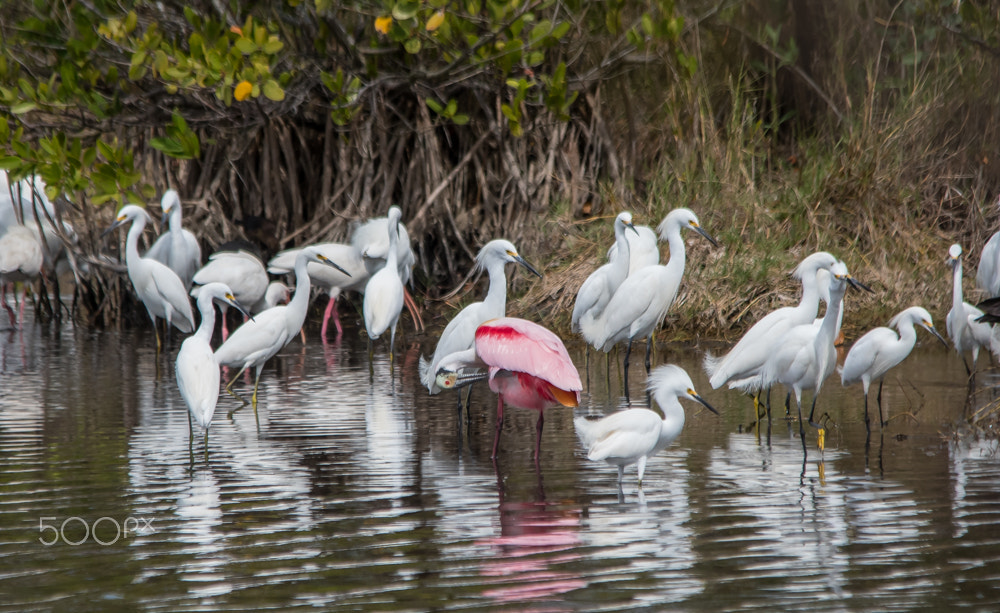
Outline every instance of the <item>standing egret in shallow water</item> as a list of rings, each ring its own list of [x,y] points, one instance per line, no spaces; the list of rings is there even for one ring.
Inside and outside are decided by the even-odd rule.
[[[171,188],[165,192],[160,200],[163,213],[163,223],[169,224],[168,231],[156,240],[145,255],[170,267],[178,276],[186,288],[190,287],[195,274],[201,266],[201,249],[195,236],[189,231],[183,228],[182,222],[181,201],[178,193]]]
[[[399,316],[404,305],[404,289],[398,266],[398,259],[399,223],[401,216],[401,210],[394,206],[389,209],[387,229],[388,239],[388,247],[385,265],[370,278],[366,286],[362,309],[366,328],[369,338],[369,357],[371,361],[373,343],[386,331],[390,331],[389,360],[392,368],[395,332]]]
[[[176,358],[176,377],[179,390],[189,409],[189,427],[192,416],[204,430],[204,438],[207,452],[208,430],[215,411],[219,395],[220,377],[220,368],[210,344],[215,324],[214,301],[233,307],[246,314],[228,286],[223,283],[214,282],[201,286],[197,300],[197,304],[201,317],[201,322],[195,333],[183,342]]]
[[[588,276],[578,289],[570,322],[574,331],[579,331],[583,317],[591,319],[599,317],[615,292],[629,274],[629,243],[626,235],[627,229],[637,234],[629,212],[622,212],[615,219],[614,226],[616,253],[616,259],[600,267]]]
[[[953,244],[949,249],[949,256],[947,262],[953,269],[953,297],[952,306],[946,317],[946,326],[948,334],[962,359],[968,375],[975,374],[980,348],[985,346],[989,352],[992,348],[992,328],[987,324],[976,320],[984,314],[981,310],[963,300],[963,290],[962,286],[963,276],[962,255],[963,251],[959,244]],[[971,369],[965,357],[965,351],[972,351],[972,364]]]
[[[626,465],[637,464],[639,488],[641,488],[647,460],[665,448],[678,437],[684,426],[685,414],[679,399],[683,398],[699,402],[714,413],[719,414],[710,404],[697,394],[689,376],[681,367],[674,365],[665,365],[652,370],[647,383],[647,388],[663,412],[662,418],[652,410],[641,408],[628,409],[611,414],[595,421],[582,416],[576,417],[574,421],[578,435],[592,461],[603,461],[618,467],[618,483],[620,488]]]
[[[866,430],[870,433],[870,423],[868,411],[868,395],[871,382],[875,379],[879,383],[877,402],[881,426],[887,425],[882,412],[881,395],[885,374],[892,368],[899,364],[911,353],[916,341],[915,324],[923,327],[935,336],[947,347],[947,343],[934,327],[931,315],[923,307],[913,306],[897,314],[889,323],[889,327],[879,327],[870,331],[857,340],[850,349],[841,370],[842,384],[846,386],[861,381],[863,385]]]
[[[150,217],[142,207],[135,205],[126,205],[119,210],[115,222],[103,233],[106,234],[128,222],[132,222],[126,240],[126,263],[128,275],[137,294],[153,323],[157,353],[162,349],[160,339],[156,324],[157,317],[165,319],[169,325],[173,325],[183,332],[188,333],[194,331],[194,320],[189,297],[184,284],[174,271],[164,264],[156,260],[139,256],[138,241]]]
[[[0,238],[0,300],[8,312],[12,326],[19,327],[23,325],[23,314],[28,282],[37,278],[42,270],[44,258],[42,247],[33,231],[25,226],[15,224],[9,227]],[[16,283],[22,284],[18,315],[16,321],[13,309],[6,303],[6,293],[8,285],[12,286]]]
[[[633,227],[635,232],[625,234],[628,245],[629,262],[628,275],[634,274],[638,270],[650,265],[655,265],[659,263],[659,250],[657,234],[648,226],[638,225]],[[609,262],[615,262],[618,256],[619,251],[617,243],[608,248],[607,257]]]
[[[257,414],[257,395],[260,378],[264,364],[287,344],[301,329],[305,319],[308,307],[310,284],[307,268],[308,262],[320,262],[339,269],[339,266],[312,248],[305,248],[298,254],[295,265],[296,287],[294,296],[287,305],[279,305],[264,311],[235,330],[215,352],[216,361],[221,365],[240,369],[225,387],[228,392],[239,398],[232,389],[232,385],[244,370],[252,366],[256,370],[252,400],[255,418]]]
[[[504,418],[503,405],[539,411],[535,452],[536,465],[539,459],[541,437],[544,418],[544,409],[557,406],[578,407],[582,385],[580,377],[562,341],[548,329],[527,320],[505,317],[486,322],[476,329],[474,347],[444,357],[440,362],[436,375],[436,385],[443,389],[457,388],[482,379],[488,379],[490,389],[498,395],[496,430],[492,458],[497,457]]]
[[[515,263],[524,267],[530,272],[540,278],[541,274],[519,254],[512,242],[502,239],[494,239],[481,248],[476,259],[476,267],[487,272],[490,284],[484,301],[471,303],[462,309],[448,324],[442,333],[430,362],[421,357],[420,368],[421,381],[427,388],[430,394],[436,394],[442,390],[436,383],[436,374],[441,360],[452,353],[469,349],[474,346],[477,327],[486,321],[502,317],[506,315],[507,282],[505,270],[506,263]],[[458,405],[461,409],[461,398]]]
[[[607,353],[618,342],[627,341],[624,362],[625,394],[628,398],[628,376],[629,358],[633,340],[645,337],[647,341],[645,365],[648,373],[650,366],[650,353],[653,333],[656,327],[663,319],[676,297],[685,268],[685,247],[681,231],[685,229],[692,229],[706,238],[715,247],[718,243],[700,226],[697,217],[689,208],[679,208],[670,212],[658,227],[660,237],[669,243],[670,259],[666,265],[646,266],[625,279],[618,288],[599,317],[590,321],[581,321],[581,330],[585,340],[593,346]]]

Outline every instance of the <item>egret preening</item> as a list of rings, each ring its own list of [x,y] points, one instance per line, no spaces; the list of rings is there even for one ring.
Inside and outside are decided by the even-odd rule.
[[[138,297],[145,307],[149,316],[153,323],[157,353],[161,350],[161,343],[156,324],[157,317],[167,320],[168,325],[173,325],[186,334],[194,331],[194,318],[188,293],[183,282],[171,268],[156,260],[140,256],[138,250],[138,241],[149,219],[147,212],[139,205],[125,205],[118,212],[115,222],[104,231],[104,235],[130,221],[131,223],[126,240],[126,265],[129,277]]]
[[[208,430],[218,402],[220,381],[220,366],[210,345],[215,323],[214,301],[231,306],[246,314],[228,286],[223,283],[211,282],[201,287],[196,301],[201,317],[201,322],[195,333],[183,342],[177,355],[175,366],[176,378],[180,393],[189,409],[189,427],[192,417],[203,429],[207,455]],[[193,428],[190,432],[193,440]]]
[[[539,411],[535,451],[536,465],[539,459],[541,437],[544,420],[544,409],[557,406],[578,407],[582,385],[580,377],[561,339],[546,328],[524,319],[503,317],[486,322],[476,329],[474,347],[447,355],[440,361],[436,375],[436,385],[443,389],[457,388],[482,379],[488,379],[490,389],[498,394],[496,429],[492,457],[497,458],[504,417],[504,405]]]
[[[161,207],[164,214],[160,225],[168,224],[168,231],[160,236],[144,256],[165,264],[178,275],[186,288],[190,287],[195,274],[201,266],[201,250],[197,240],[191,232],[183,228],[180,196],[174,189],[165,191],[161,199]]]
[[[628,398],[628,375],[629,359],[632,343],[636,339],[646,337],[647,341],[645,365],[649,373],[652,335],[656,327],[663,319],[676,297],[685,268],[685,247],[681,231],[685,229],[692,229],[706,238],[715,247],[718,243],[701,227],[695,214],[688,208],[679,208],[670,212],[658,227],[660,238],[669,243],[670,259],[666,265],[653,265],[642,268],[624,280],[611,298],[601,315],[593,320],[581,321],[582,334],[587,342],[606,353],[618,342],[627,342],[624,360],[625,394]]]
[[[197,271],[193,277],[193,283],[198,287],[215,282],[224,283],[232,292],[238,302],[248,308],[262,301],[268,288],[269,280],[262,261],[255,255],[246,251],[220,251],[212,254],[207,264]],[[222,323],[222,340],[228,340],[228,330],[226,318],[228,307],[226,301],[219,301]],[[196,298],[201,290],[196,286],[191,292]]]
[[[868,395],[871,382],[878,381],[877,405],[879,410],[880,425],[884,426],[887,422],[883,413],[881,400],[884,377],[889,370],[899,364],[911,353],[916,341],[915,324],[923,327],[936,337],[947,347],[947,343],[934,327],[931,315],[922,307],[914,306],[906,309],[895,316],[889,323],[889,327],[879,327],[870,331],[857,340],[850,349],[841,370],[842,384],[846,386],[861,381],[863,386],[866,430],[870,433],[870,423],[868,409]]]
[[[486,271],[489,281],[487,295],[483,301],[471,303],[462,309],[446,326],[439,339],[432,357],[429,362],[421,356],[420,365],[421,380],[431,394],[436,394],[442,390],[436,383],[436,376],[441,360],[452,353],[469,349],[474,346],[477,327],[486,321],[502,317],[506,315],[507,282],[505,267],[509,262],[519,264],[538,277],[543,276],[518,253],[514,245],[509,241],[502,239],[496,239],[483,246],[477,255],[475,268]],[[461,397],[459,393],[459,408],[461,411]]]
[[[373,342],[388,330],[390,334],[389,354],[390,368],[392,367],[396,325],[401,311],[404,305],[404,289],[398,266],[399,221],[401,217],[401,210],[394,206],[389,209],[387,229],[388,239],[388,246],[385,265],[370,278],[366,286],[362,309],[367,333],[369,338],[369,357],[371,361]]]
[[[820,429],[814,418],[817,399],[824,381],[836,368],[836,352],[834,341],[837,335],[844,295],[848,285],[868,291],[872,291],[851,277],[845,265],[838,261],[830,269],[830,300],[820,326],[815,326],[812,321],[789,328],[771,348],[771,352],[761,368],[756,384],[758,389],[766,389],[778,382],[791,389],[795,395],[799,414],[800,435],[805,449],[805,433],[802,414],[801,398],[803,390],[815,390],[808,423]]]
[[[25,226],[13,225],[0,238],[0,300],[8,312],[12,326],[19,328],[23,325],[23,314],[28,282],[38,278],[43,265],[42,245],[37,240],[37,235]],[[13,287],[16,282],[22,284],[18,314],[16,320],[13,309],[7,304],[6,295],[8,286]],[[15,302],[17,297],[15,292]]]
[[[216,361],[221,365],[240,369],[226,386],[226,391],[239,398],[232,389],[232,385],[244,370],[250,367],[256,368],[252,403],[256,419],[257,413],[257,395],[260,378],[264,364],[289,342],[301,330],[308,309],[310,282],[307,268],[308,262],[319,262],[338,268],[340,267],[313,248],[305,248],[297,256],[295,265],[296,287],[294,296],[287,305],[279,305],[264,311],[235,330],[215,352]]]
[[[685,415],[680,399],[694,400],[718,415],[716,410],[696,392],[689,376],[681,367],[674,365],[665,365],[652,370],[647,383],[647,388],[663,413],[662,419],[655,411],[643,408],[634,408],[616,412],[595,421],[582,416],[576,417],[574,421],[577,433],[588,454],[588,458],[593,461],[603,461],[618,467],[618,483],[620,488],[626,466],[637,464],[638,484],[641,489],[647,460],[665,448],[678,437],[684,427]]]

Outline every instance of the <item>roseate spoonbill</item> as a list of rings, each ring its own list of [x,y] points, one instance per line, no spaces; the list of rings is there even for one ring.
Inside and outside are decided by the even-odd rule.
[[[287,305],[279,305],[264,311],[235,330],[215,352],[215,358],[221,365],[240,369],[225,387],[229,393],[242,400],[232,389],[233,384],[243,371],[252,366],[256,370],[252,402],[256,419],[257,413],[257,394],[263,365],[300,332],[306,316],[309,298],[310,282],[307,268],[308,262],[321,262],[339,269],[339,266],[314,249],[307,247],[298,254],[295,266],[296,286],[294,296]]]
[[[823,383],[836,368],[836,352],[834,341],[837,335],[843,299],[848,285],[871,292],[868,287],[853,279],[844,263],[839,261],[830,267],[830,300],[820,326],[815,326],[812,321],[789,328],[771,348],[771,353],[764,363],[757,378],[757,389],[766,389],[778,382],[791,389],[795,395],[799,414],[800,436],[805,447],[805,433],[802,415],[801,397],[804,390],[814,390],[809,423],[817,428],[821,428],[814,420],[816,402]]]
[[[870,433],[870,423],[868,411],[868,396],[870,385],[873,380],[878,381],[877,405],[879,410],[880,423],[883,427],[887,423],[883,416],[881,401],[882,388],[885,374],[892,368],[899,364],[911,353],[916,341],[915,324],[923,327],[936,337],[947,347],[947,343],[935,328],[930,313],[920,306],[912,306],[899,313],[889,322],[888,327],[878,327],[871,330],[856,341],[848,352],[841,370],[842,384],[846,386],[861,381],[863,386],[866,430]]]
[[[982,250],[976,276],[976,285],[986,293],[990,298],[1000,296],[1000,232],[995,232],[984,246]],[[1000,201],[996,204],[1000,206]]]
[[[156,260],[140,256],[138,250],[138,241],[149,219],[147,212],[138,205],[130,204],[122,207],[118,212],[116,219],[103,233],[105,235],[126,223],[132,222],[126,240],[126,264],[128,275],[139,298],[153,323],[157,353],[162,349],[156,322],[157,317],[165,319],[169,325],[175,325],[181,332],[188,333],[194,331],[194,320],[189,297],[183,281],[166,265]]]
[[[574,332],[579,332],[582,318],[594,319],[600,316],[614,293],[629,274],[629,243],[625,232],[630,229],[637,234],[630,212],[622,212],[615,218],[614,225],[615,242],[617,256],[615,260],[603,265],[590,274],[578,289],[570,323]]]
[[[484,379],[488,379],[490,389],[498,394],[496,429],[492,458],[497,457],[504,416],[504,405],[539,411],[535,451],[536,464],[539,459],[541,437],[544,418],[544,409],[557,406],[578,407],[582,385],[580,377],[563,343],[554,333],[535,323],[517,318],[503,317],[483,323],[476,329],[474,347],[445,356],[439,363],[436,378],[437,387],[451,389]]]
[[[163,213],[161,220],[161,226],[169,224],[168,231],[160,236],[153,244],[145,255],[170,267],[178,276],[184,284],[185,288],[190,288],[194,276],[201,266],[201,250],[197,240],[191,232],[183,228],[182,221],[181,201],[178,193],[172,189],[168,189],[161,198],[161,206]]]
[[[540,278],[541,274],[521,256],[511,242],[503,239],[496,239],[483,246],[477,255],[475,267],[486,271],[489,279],[489,287],[485,300],[467,305],[449,322],[440,337],[432,357],[429,362],[421,356],[420,367],[421,380],[431,394],[438,394],[442,389],[436,384],[436,374],[443,358],[457,351],[466,350],[474,346],[476,330],[483,322],[506,316],[507,284],[505,268],[507,263],[515,263],[524,267],[530,272]],[[459,409],[461,410],[461,395],[459,395]]]
[[[638,338],[647,337],[645,366],[649,373],[652,335],[656,327],[663,319],[676,297],[685,267],[685,247],[681,229],[691,229],[702,235],[715,247],[719,244],[700,225],[696,216],[689,208],[679,208],[670,212],[661,223],[658,228],[660,238],[669,243],[670,259],[666,265],[646,266],[628,277],[618,288],[599,317],[591,321],[581,321],[581,332],[589,344],[607,353],[617,342],[627,341],[624,363],[626,399],[628,396],[628,367],[632,342]]]
[[[60,274],[65,271],[71,256],[67,253],[66,246],[78,244],[78,236],[71,224],[60,220],[56,207],[46,195],[46,184],[40,176],[36,175],[22,179],[11,184],[7,171],[0,170],[0,235],[10,228],[21,224],[31,230],[42,247],[43,261],[42,270],[48,272],[55,271]],[[75,262],[70,267],[76,266]]]
[[[628,275],[632,274],[643,267],[659,264],[659,251],[657,234],[648,226],[636,225],[634,234],[626,232],[626,238],[629,248],[629,263]],[[616,259],[618,252],[617,244],[612,244],[608,251],[608,261],[613,263]]]
[[[366,285],[362,311],[369,340],[369,361],[371,361],[374,342],[386,331],[390,331],[389,362],[392,367],[396,324],[404,304],[403,285],[398,266],[399,221],[401,217],[401,210],[394,206],[389,208],[387,230],[389,239],[385,265],[372,276]]]
[[[232,292],[238,302],[249,307],[262,301],[267,290],[269,281],[267,273],[260,258],[247,251],[240,250],[236,251],[217,251],[210,256],[208,263],[196,272],[193,278],[194,287],[190,295],[197,297],[201,286],[214,282],[224,283]],[[228,306],[224,301],[220,301],[223,342],[228,338],[227,316]]]
[[[685,370],[677,365],[664,365],[652,370],[646,386],[663,412],[662,419],[655,411],[643,408],[626,409],[606,416],[595,421],[583,416],[576,417],[574,421],[578,435],[592,461],[603,461],[618,467],[618,483],[620,488],[626,466],[637,464],[638,484],[641,489],[647,459],[652,457],[668,446],[682,431],[686,415],[679,399],[696,400],[717,415],[717,410],[695,392],[693,383]]]
[[[176,357],[175,370],[177,383],[181,394],[189,409],[189,428],[192,417],[204,430],[204,438],[207,452],[208,430],[215,411],[219,395],[220,375],[220,368],[210,345],[215,323],[214,301],[231,306],[246,314],[230,288],[222,282],[211,282],[201,287],[197,299],[197,304],[201,317],[200,325],[193,335],[184,340]],[[189,429],[192,438],[194,429]]]
[[[27,290],[27,283],[37,278],[43,266],[43,251],[36,234],[27,227],[20,225],[9,226],[0,239],[0,299],[8,312],[12,326],[19,327],[23,324],[23,313]],[[18,314],[16,321],[13,309],[6,302],[6,293],[8,285],[13,288],[15,283],[21,283],[22,287]]]
[[[953,269],[953,295],[952,306],[946,317],[946,326],[947,332],[962,359],[968,375],[973,375],[976,369],[980,347],[986,347],[988,351],[992,349],[992,329],[987,323],[975,321],[984,315],[979,309],[963,300],[963,287],[962,247],[958,244],[953,244],[949,249],[949,256],[947,262]],[[972,364],[971,369],[965,357],[965,351],[972,351]]]

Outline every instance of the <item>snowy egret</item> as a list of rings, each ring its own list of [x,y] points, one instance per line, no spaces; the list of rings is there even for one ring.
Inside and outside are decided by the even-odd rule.
[[[12,225],[0,238],[0,300],[8,312],[12,326],[19,327],[23,324],[23,313],[27,290],[27,283],[37,278],[43,266],[43,251],[36,234],[27,227],[20,225]],[[22,288],[18,314],[16,321],[13,309],[7,304],[6,297],[7,287],[21,282]]]
[[[174,271],[157,260],[140,256],[138,250],[138,241],[149,219],[147,212],[138,205],[131,204],[124,206],[119,210],[115,221],[104,231],[105,235],[126,223],[132,222],[126,240],[126,264],[129,277],[138,296],[153,323],[157,352],[162,348],[156,324],[157,317],[162,318],[186,334],[194,331],[194,320],[190,301],[184,284]]]
[[[977,286],[985,292],[990,298],[1000,296],[1000,232],[995,232],[983,247],[976,275]]]
[[[617,247],[615,260],[601,266],[588,276],[578,290],[571,318],[572,331],[579,332],[582,318],[594,319],[601,314],[614,293],[629,274],[629,243],[625,232],[630,229],[637,234],[630,212],[621,212],[614,221],[615,247]]]
[[[635,233],[626,233],[629,250],[629,264],[628,275],[634,274],[638,270],[650,265],[655,265],[659,263],[659,251],[657,234],[648,226],[634,225]],[[609,262],[613,262],[617,259],[618,249],[617,244],[613,244],[609,247],[607,256]]]
[[[959,244],[953,244],[949,249],[949,256],[947,262],[953,269],[953,295],[952,306],[946,317],[946,326],[947,332],[962,359],[968,375],[973,375],[976,369],[980,347],[986,347],[988,351],[992,349],[992,329],[987,323],[975,321],[984,315],[979,309],[963,300],[963,283],[962,249]],[[971,369],[965,357],[965,351],[972,351],[972,364]]]
[[[264,311],[235,330],[215,352],[215,356],[220,365],[240,368],[226,386],[226,391],[239,398],[231,386],[245,369],[253,366],[256,372],[252,400],[255,418],[257,414],[257,395],[260,377],[265,363],[286,345],[301,329],[305,319],[308,307],[310,283],[307,267],[309,262],[321,262],[334,267],[340,267],[313,248],[305,248],[298,254],[295,265],[296,285],[294,296],[287,305],[277,306]]]
[[[284,283],[280,281],[273,281],[268,284],[263,299],[250,307],[250,313],[257,314],[280,304],[284,304],[289,301],[291,292],[289,287]]]
[[[220,375],[220,368],[210,345],[215,323],[214,301],[231,306],[246,314],[231,290],[225,283],[211,282],[200,288],[197,304],[201,317],[200,325],[193,335],[184,340],[178,352],[175,365],[176,378],[180,393],[189,408],[189,426],[192,417],[204,430],[204,436],[207,454],[208,429],[215,411],[219,395]]]
[[[868,332],[856,341],[848,352],[841,370],[842,384],[846,386],[861,381],[863,386],[866,431],[870,432],[870,423],[868,411],[868,395],[871,382],[875,380],[879,382],[877,401],[881,426],[887,424],[882,412],[881,398],[884,376],[889,370],[899,364],[911,353],[916,341],[915,324],[923,327],[936,337],[947,347],[947,343],[934,327],[931,315],[922,307],[914,306],[906,309],[895,316],[889,323],[888,327],[878,327]]]
[[[40,176],[36,175],[22,179],[11,184],[7,171],[0,170],[0,234],[4,233],[7,229],[19,225],[23,225],[31,230],[42,247],[43,261],[42,270],[47,272],[54,271],[58,272],[69,264],[72,269],[77,265],[68,261],[73,257],[67,251],[66,246],[78,244],[78,236],[72,225],[60,219],[55,206],[45,193],[46,185]]]
[[[505,268],[507,263],[515,263],[524,267],[533,274],[541,278],[541,274],[517,252],[516,247],[509,241],[502,239],[495,239],[482,247],[477,255],[475,267],[488,273],[489,285],[484,301],[471,303],[462,309],[446,326],[439,339],[431,360],[428,361],[421,356],[420,365],[421,380],[431,394],[436,394],[442,390],[436,383],[436,376],[441,360],[452,353],[473,348],[477,328],[484,322],[506,316],[507,284]]]
[[[389,252],[389,235],[388,228],[389,216],[372,219],[357,227],[352,233],[351,244],[361,256],[370,276],[379,271],[387,263]],[[412,249],[409,235],[405,225],[397,221],[396,225],[398,232],[396,244],[397,264],[401,281],[403,285],[403,298],[418,330],[423,329],[423,322],[416,304],[406,289],[412,278],[412,271],[416,262],[416,256]]]
[[[834,341],[837,335],[844,295],[848,285],[868,291],[872,291],[851,277],[844,263],[839,261],[830,267],[830,300],[820,326],[815,326],[812,321],[792,327],[786,331],[770,349],[770,354],[764,363],[757,378],[757,389],[767,389],[775,383],[780,383],[791,389],[795,395],[799,414],[800,436],[805,447],[805,432],[802,416],[801,397],[804,390],[814,390],[809,422],[819,428],[814,419],[816,402],[823,383],[836,367],[836,352]]]
[[[181,201],[178,193],[170,188],[162,195],[161,204],[163,215],[161,226],[169,224],[168,231],[160,236],[153,244],[145,255],[170,267],[178,276],[184,284],[185,288],[190,288],[194,275],[201,266],[201,250],[197,240],[193,234],[182,227]]]
[[[362,311],[369,340],[369,359],[372,354],[372,345],[385,331],[390,330],[389,361],[392,366],[396,324],[404,304],[404,288],[398,265],[399,221],[401,217],[401,210],[394,206],[389,209],[387,226],[388,242],[385,265],[371,277],[366,285]]]
[[[694,230],[706,238],[714,246],[719,245],[700,225],[696,216],[689,208],[679,208],[670,212],[658,227],[660,238],[669,244],[670,258],[667,264],[647,266],[630,275],[618,288],[601,315],[593,320],[581,322],[581,330],[585,340],[597,349],[607,352],[618,342],[627,341],[624,363],[626,398],[628,394],[628,366],[632,342],[636,339],[646,337],[647,343],[645,364],[648,372],[650,365],[651,336],[655,328],[663,319],[676,297],[685,267],[685,247],[681,231],[686,228]]]
[[[745,389],[754,385],[754,381],[765,361],[773,352],[775,342],[788,330],[795,326],[810,323],[816,318],[820,297],[817,276],[818,270],[828,270],[838,261],[832,254],[821,251],[812,254],[803,259],[792,274],[802,282],[802,295],[799,305],[792,307],[783,307],[770,312],[753,325],[727,354],[721,356],[705,355],[704,366],[714,390],[727,383],[733,388]]]
[[[582,416],[576,417],[574,421],[578,435],[592,461],[603,461],[618,467],[618,483],[620,488],[626,466],[637,464],[638,484],[641,489],[646,461],[668,446],[682,431],[686,416],[679,399],[683,398],[699,402],[714,413],[718,414],[717,410],[695,392],[693,383],[685,370],[677,365],[663,365],[652,371],[647,382],[647,388],[663,412],[662,418],[654,411],[643,408],[634,408],[616,412],[594,421]]]
[[[262,301],[268,288],[268,276],[261,259],[248,251],[241,250],[237,251],[217,251],[210,256],[208,263],[195,273],[192,280],[196,287],[192,289],[191,294],[197,297],[201,291],[199,287],[214,282],[224,283],[232,292],[238,302],[249,307]],[[223,342],[228,338],[228,330],[226,318],[228,306],[224,301],[220,301]]]
[[[578,407],[582,385],[580,377],[562,341],[554,333],[539,325],[523,319],[504,317],[485,322],[476,329],[474,347],[447,355],[440,361],[436,376],[436,385],[443,389],[451,389],[488,378],[490,390],[498,394],[496,429],[492,457],[497,457],[504,416],[504,404],[514,407],[539,411],[535,452],[536,465],[539,459],[541,437],[544,418],[544,409],[557,406]]]

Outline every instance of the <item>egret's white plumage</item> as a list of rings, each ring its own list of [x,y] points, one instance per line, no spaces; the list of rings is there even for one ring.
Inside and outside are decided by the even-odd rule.
[[[23,225],[14,225],[7,228],[0,238],[0,300],[8,312],[12,326],[18,327],[23,324],[23,311],[26,298],[26,284],[39,276],[43,265],[43,251],[36,234]],[[16,319],[12,308],[7,304],[6,297],[7,286],[22,282],[22,289],[18,315]]]
[[[432,357],[429,362],[421,356],[420,365],[421,380],[431,395],[441,391],[436,382],[436,375],[442,359],[453,353],[474,347],[476,330],[483,322],[506,316],[507,284],[505,268],[507,263],[518,263],[541,279],[541,274],[518,253],[515,246],[509,241],[502,239],[495,239],[482,247],[477,255],[475,267],[486,271],[489,281],[489,287],[484,301],[471,303],[462,309],[446,326],[439,339]]]
[[[373,275],[386,265],[390,252],[389,216],[372,219],[357,227],[352,234],[351,244],[360,255],[369,271],[369,275]],[[405,225],[401,223],[401,211],[396,221],[397,230],[395,246],[396,264],[401,282],[405,285],[409,283],[416,260],[411,244],[409,235]],[[393,208],[399,207],[390,207],[390,216]]]
[[[625,378],[627,391],[628,360],[632,342],[636,339],[645,337],[649,339],[657,325],[661,322],[676,297],[685,268],[686,252],[681,229],[693,229],[717,246],[716,241],[702,229],[695,214],[688,208],[679,208],[670,212],[658,227],[660,238],[668,243],[671,257],[666,265],[646,266],[625,279],[618,288],[599,317],[581,323],[581,331],[585,340],[595,348],[608,352],[617,343],[627,341],[625,360]],[[649,351],[651,343],[647,342],[647,371],[649,366]]]
[[[291,340],[301,330],[308,308],[310,282],[307,266],[309,262],[322,262],[335,267],[339,266],[314,249],[307,247],[298,254],[295,266],[296,284],[294,296],[288,304],[276,306],[260,313],[235,330],[214,354],[219,364],[240,369],[226,387],[232,394],[232,384],[246,368],[254,367],[256,372],[252,402],[256,415],[257,391],[263,365]]]
[[[577,433],[588,454],[588,458],[593,461],[603,461],[618,467],[618,484],[622,482],[625,467],[637,463],[638,481],[640,489],[647,460],[665,448],[681,433],[685,420],[685,412],[678,399],[682,398],[697,401],[717,414],[716,410],[697,394],[689,376],[681,367],[674,365],[664,365],[653,370],[648,379],[647,388],[663,412],[663,418],[653,411],[643,408],[628,409],[614,413],[595,421],[579,416],[574,419]]]
[[[968,373],[973,373],[976,369],[980,347],[986,347],[988,351],[992,349],[992,332],[990,324],[974,321],[984,314],[981,310],[963,300],[963,283],[962,249],[959,244],[953,244],[949,249],[948,264],[953,268],[953,295],[952,306],[946,317],[946,326],[948,334],[961,357]],[[971,369],[964,355],[968,351],[972,353],[972,364]]]
[[[262,300],[252,305],[250,310],[252,314],[256,314],[281,304],[288,303],[291,294],[290,289],[285,283],[279,281],[273,281],[269,283]]]
[[[161,199],[161,206],[164,217],[169,225],[168,231],[160,236],[149,249],[145,256],[169,266],[184,283],[185,289],[190,287],[194,276],[201,266],[201,250],[197,240],[191,232],[183,228],[182,221],[181,201],[178,193],[171,189],[165,192]]]
[[[395,331],[399,316],[404,304],[403,284],[398,265],[399,221],[401,217],[401,210],[394,206],[389,209],[387,229],[388,239],[388,246],[385,265],[370,278],[366,286],[362,309],[367,333],[372,342],[377,339],[386,331],[390,330],[390,342],[389,357],[391,365],[393,358]]]
[[[614,226],[616,258],[603,265],[590,274],[578,289],[571,318],[572,331],[580,331],[580,323],[583,318],[593,319],[599,317],[614,293],[629,274],[629,243],[626,234],[629,229],[635,232],[631,212],[622,212],[615,219]]]
[[[707,353],[703,365],[714,390],[727,383],[733,388],[749,389],[753,387],[760,370],[767,358],[773,351],[774,344],[785,332],[793,327],[812,322],[816,317],[821,293],[818,286],[817,271],[828,270],[838,261],[834,256],[826,252],[816,252],[803,259],[792,274],[802,282],[802,298],[797,306],[783,307],[770,312],[753,325],[727,354],[717,357]]]
[[[190,415],[205,431],[205,438],[207,443],[208,430],[218,402],[220,379],[220,368],[210,344],[215,324],[214,301],[243,310],[229,287],[223,283],[211,282],[200,288],[197,304],[201,317],[201,322],[195,333],[183,342],[177,356],[175,364],[176,379],[180,392],[188,407]]]
[[[78,244],[78,236],[71,224],[60,220],[56,207],[46,195],[46,185],[40,176],[36,175],[10,183],[7,171],[0,170],[0,234],[17,225],[23,225],[33,232],[42,249],[44,270],[60,273],[69,263],[69,256],[65,246]],[[69,266],[75,268],[75,263]]]
[[[889,323],[889,327],[878,327],[871,330],[856,341],[848,352],[841,370],[842,385],[846,386],[861,381],[863,386],[866,428],[871,429],[868,413],[868,395],[871,381],[879,381],[878,404],[880,415],[880,422],[884,425],[881,408],[881,393],[884,375],[892,368],[899,364],[911,353],[916,341],[915,324],[923,327],[933,334],[947,346],[947,344],[934,327],[931,314],[922,307],[914,306],[906,309],[895,316]]]
[[[658,264],[660,255],[657,234],[648,226],[638,225],[634,227],[636,233],[626,233],[626,240],[628,244],[629,262],[628,275],[634,274],[638,270],[646,266]],[[607,255],[609,262],[615,262],[619,251],[617,244],[612,244]]]
[[[196,286],[190,293],[197,298],[201,286],[215,282],[224,283],[232,292],[238,302],[243,305],[255,305],[263,300],[269,281],[267,273],[260,258],[249,252],[241,250],[237,251],[220,251],[212,254],[205,265],[193,275],[193,282]],[[228,307],[224,301],[220,301],[223,340],[228,339],[228,330],[226,318]]]
[[[990,297],[1000,296],[1000,232],[995,232],[988,240],[982,250],[976,276],[977,287],[981,289]]]
[[[156,328],[156,318],[162,318],[187,334],[194,330],[194,318],[186,287],[174,271],[164,264],[154,259],[141,257],[138,250],[138,240],[150,218],[143,208],[137,205],[125,205],[118,212],[115,222],[106,230],[105,234],[126,223],[132,222],[126,240],[126,264],[128,275],[139,298],[153,322],[158,352],[160,348],[159,334]]]

